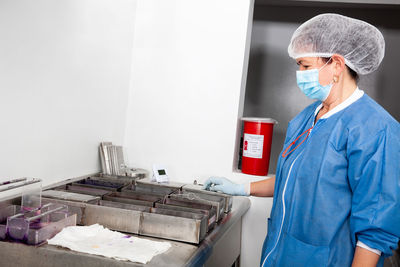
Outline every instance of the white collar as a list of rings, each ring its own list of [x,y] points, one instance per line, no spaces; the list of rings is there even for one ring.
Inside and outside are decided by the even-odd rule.
[[[324,119],[328,118],[338,112],[344,109],[349,106],[353,103],[357,101],[359,99],[364,95],[364,91],[359,89],[358,86],[355,91],[344,101],[322,116],[320,119]],[[322,107],[324,105],[321,103],[316,109],[314,113],[314,118]]]

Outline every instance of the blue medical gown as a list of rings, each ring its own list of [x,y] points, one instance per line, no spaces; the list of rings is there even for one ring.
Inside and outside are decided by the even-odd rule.
[[[359,240],[371,248],[383,251],[378,266],[382,266],[384,257],[391,256],[391,250],[396,248],[400,231],[400,124],[365,93],[361,98],[346,108],[325,119],[318,120],[306,141],[285,158],[279,157],[276,175],[274,202],[268,222],[268,234],[264,242],[260,266],[295,266],[351,266],[357,241]],[[317,101],[305,109],[289,123],[284,149],[302,133],[313,125],[315,108],[322,102]]]

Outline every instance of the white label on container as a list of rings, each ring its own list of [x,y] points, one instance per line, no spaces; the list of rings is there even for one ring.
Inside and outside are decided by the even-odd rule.
[[[255,158],[262,159],[263,149],[264,136],[262,135],[246,134],[245,132],[244,136],[243,147],[243,155],[244,157]]]

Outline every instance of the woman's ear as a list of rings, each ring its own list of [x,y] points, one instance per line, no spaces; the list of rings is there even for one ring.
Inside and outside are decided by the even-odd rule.
[[[342,72],[343,74],[346,67],[345,62],[343,56],[336,54],[335,54],[331,56],[334,72],[334,76],[338,76],[337,77],[341,76]]]

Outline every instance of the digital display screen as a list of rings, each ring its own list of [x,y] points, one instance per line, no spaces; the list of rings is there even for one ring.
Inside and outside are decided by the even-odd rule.
[[[161,169],[162,170],[158,170],[158,174],[161,175],[166,175],[166,174],[165,170]]]

